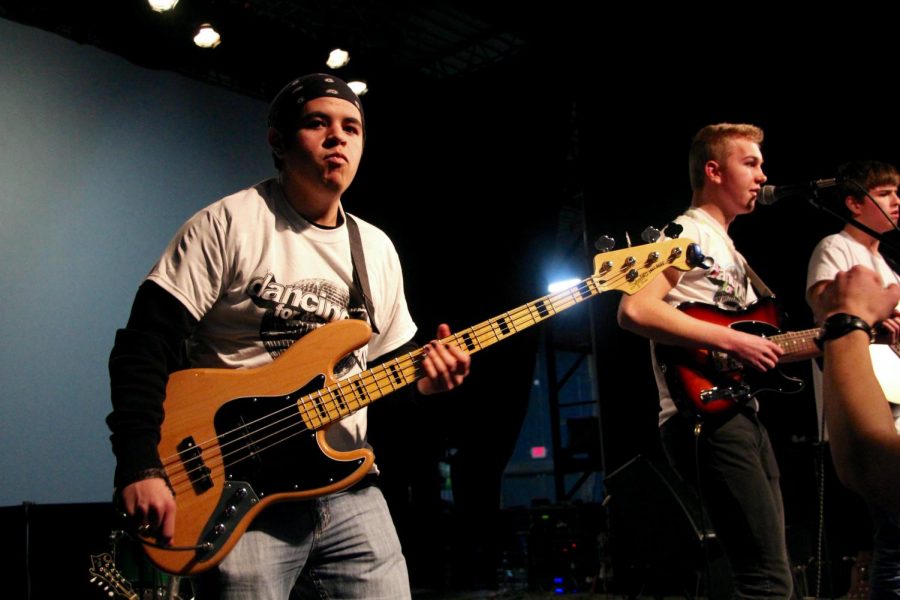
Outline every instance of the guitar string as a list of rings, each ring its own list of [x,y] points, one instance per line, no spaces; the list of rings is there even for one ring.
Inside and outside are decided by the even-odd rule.
[[[249,455],[230,462],[235,464],[304,432],[318,429],[374,401],[366,401],[373,383],[378,398],[397,389],[392,380],[397,375],[396,371],[390,372],[390,366],[399,367],[404,381],[399,387],[404,387],[422,376],[421,362],[425,359],[423,349],[409,353],[404,359],[398,358],[346,379],[307,395],[290,405],[259,418],[231,431],[168,457],[164,462],[167,467],[197,459],[180,460],[185,452],[200,453],[209,449],[208,445],[237,432],[271,419],[283,411],[288,414],[274,422],[265,424],[249,433],[220,444],[218,453],[209,454],[194,467],[184,471],[182,478],[172,478],[171,486],[181,488],[184,483],[192,485],[191,477],[197,469],[224,469],[225,459],[251,447],[245,444],[227,452],[223,448],[248,440],[255,445],[299,426],[299,431],[292,431],[285,437],[276,439],[266,446],[250,450]],[[459,346],[467,346],[466,341],[473,343],[471,354],[518,331],[541,321],[607,289],[591,289],[592,284],[598,288],[593,275],[573,287],[534,301],[446,338],[445,342],[454,342]],[[334,390],[345,400],[348,396],[344,388],[350,387],[349,398],[357,403],[357,409],[341,409],[340,403],[336,406]],[[614,285],[627,276],[627,271],[621,270],[604,282],[604,286]],[[496,333],[500,319],[506,319],[511,332],[500,336]],[[543,302],[550,305],[547,314],[534,316],[538,304]],[[650,268],[671,267],[670,261],[661,261]],[[316,407],[308,400],[318,394],[320,402]],[[273,427],[298,418],[280,429],[270,431]],[[355,396],[361,391],[352,387],[361,383],[362,389],[361,399]],[[383,392],[381,383],[387,381],[388,392]],[[413,380],[404,372],[412,368]],[[257,434],[269,429],[261,439]],[[332,399],[322,402],[326,394]],[[321,415],[323,404],[325,417]],[[337,416],[332,418],[332,410]]]
[[[315,424],[314,416],[321,422],[315,429],[338,419],[327,421],[319,415],[312,402],[304,401],[318,394],[320,398],[326,394],[333,397],[332,388],[351,387],[350,397],[354,399],[359,390],[353,390],[354,383],[362,382],[363,389],[368,391],[374,382],[378,394],[384,395],[381,383],[387,381],[389,388],[388,393],[397,389],[391,380],[394,374],[388,373],[390,364],[395,361],[399,365],[405,381],[400,387],[404,387],[419,377],[422,372],[420,365],[424,352],[420,349],[413,352],[405,360],[396,359],[373,368],[367,377],[360,373],[305,397],[298,402],[300,411],[295,403],[219,436],[219,440],[264,420],[269,420],[280,412],[289,411],[287,416],[253,430],[252,435],[245,435],[221,444],[218,453],[209,454],[202,463],[184,473],[184,477],[170,481],[174,488],[186,483],[192,486],[191,477],[198,468],[224,468],[225,459],[247,448],[246,444],[225,453],[223,448],[243,441],[249,437],[256,445],[299,425],[300,429],[261,448],[231,463],[236,464],[252,456],[254,452],[261,452],[295,436],[311,430],[306,422]],[[497,321],[503,317],[509,322],[511,333],[534,324],[597,294],[599,290],[591,291],[590,287],[594,282],[592,276],[569,289],[545,297],[519,307],[490,320],[448,337],[447,341],[451,341],[460,346],[467,346],[463,342],[467,335],[477,338],[471,353],[504,338],[496,333]],[[535,317],[536,306],[542,301],[551,305],[552,311],[541,317],[540,313]],[[260,432],[299,417],[299,421],[274,431],[270,431],[261,438],[257,437]],[[341,410],[335,407],[333,401],[325,401],[327,416],[331,416],[331,408],[337,413],[338,417],[342,416]],[[167,466],[180,462],[180,452],[166,460]],[[411,379],[404,372],[413,367],[415,379]],[[197,444],[191,451],[199,447],[202,453],[206,444]],[[367,404],[357,399],[358,409]],[[481,342],[489,333],[493,338]],[[619,275],[610,280],[620,279],[625,275]],[[347,397],[347,393],[342,393],[343,398]],[[367,385],[365,379],[371,380]]]

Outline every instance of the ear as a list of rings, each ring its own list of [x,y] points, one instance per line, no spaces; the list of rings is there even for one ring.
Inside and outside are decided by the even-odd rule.
[[[862,202],[858,199],[851,195],[846,196],[844,201],[846,206],[848,210],[854,217],[858,216],[861,212],[861,206]]]
[[[268,142],[274,154],[280,158],[282,157],[285,151],[285,145],[283,137],[277,129],[270,127],[267,132],[267,136]]]
[[[710,160],[704,164],[704,172],[706,180],[716,183],[721,183],[722,177],[722,168],[718,161]]]

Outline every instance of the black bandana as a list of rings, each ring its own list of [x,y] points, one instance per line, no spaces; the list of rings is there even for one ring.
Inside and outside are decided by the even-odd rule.
[[[309,101],[321,97],[333,97],[343,99],[357,107],[364,126],[364,115],[362,106],[358,97],[344,81],[332,75],[317,73],[303,76],[296,79],[287,84],[276,96],[270,105],[268,116],[268,125],[276,129],[283,134],[291,134],[300,128],[300,118],[302,106]]]

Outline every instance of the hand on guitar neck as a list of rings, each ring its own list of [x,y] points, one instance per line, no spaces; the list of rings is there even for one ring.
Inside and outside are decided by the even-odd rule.
[[[720,345],[722,350],[733,355],[745,364],[750,366],[761,372],[765,372],[775,367],[784,353],[783,348],[765,337],[750,334],[736,329],[729,328],[721,332],[723,340]]]
[[[470,369],[471,357],[454,345],[440,342],[451,335],[451,331],[448,325],[442,324],[437,328],[436,339],[427,344],[423,349],[424,358],[421,364],[426,376],[417,381],[417,388],[420,393],[427,395],[451,390],[460,385],[468,374]]]

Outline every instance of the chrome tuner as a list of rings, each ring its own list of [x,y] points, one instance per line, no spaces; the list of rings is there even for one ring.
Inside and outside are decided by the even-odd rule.
[[[607,235],[602,235],[595,241],[594,246],[599,252],[607,252],[611,250],[615,247],[615,242],[613,238]]]
[[[648,243],[654,243],[658,241],[661,236],[661,232],[657,229],[651,226],[646,228],[645,228],[641,234],[641,238]]]

